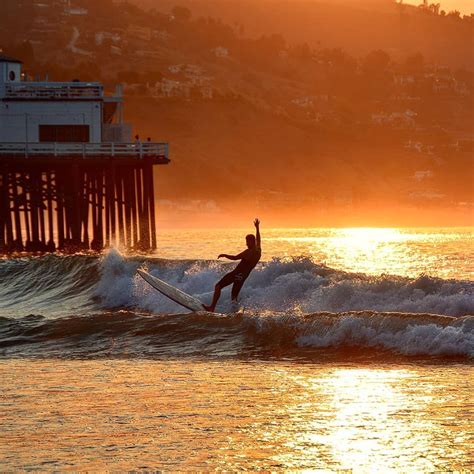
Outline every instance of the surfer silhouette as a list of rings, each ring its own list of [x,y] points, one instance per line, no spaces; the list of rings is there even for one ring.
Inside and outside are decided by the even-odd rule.
[[[244,283],[251,272],[261,258],[261,240],[259,227],[260,223],[258,218],[253,221],[256,229],[256,235],[248,234],[246,238],[247,249],[237,255],[220,254],[218,258],[222,257],[231,260],[241,260],[235,269],[224,276],[215,286],[212,304],[203,306],[207,311],[214,312],[217,303],[220,297],[222,288],[226,287],[232,284],[231,298],[233,303],[236,303],[240,291]]]

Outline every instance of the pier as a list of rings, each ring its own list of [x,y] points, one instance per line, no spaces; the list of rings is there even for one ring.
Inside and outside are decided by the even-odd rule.
[[[153,167],[169,163],[167,144],[131,139],[131,125],[123,122],[123,105],[122,88],[119,84],[112,95],[106,94],[101,82],[82,82],[76,79],[69,82],[52,82],[48,80],[30,80],[22,71],[22,61],[0,54],[0,253],[37,252],[99,250],[109,246],[146,251],[156,249],[157,243],[154,192]]]
[[[0,252],[5,253],[26,251],[33,252],[55,251],[74,252],[84,250],[99,250],[105,247],[112,246],[143,251],[157,249],[154,192],[153,166],[168,164],[168,145],[164,143],[103,143],[0,143]]]

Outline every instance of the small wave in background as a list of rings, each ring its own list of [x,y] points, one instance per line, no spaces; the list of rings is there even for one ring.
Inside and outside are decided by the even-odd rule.
[[[228,316],[206,314],[183,314],[183,309],[154,290],[135,273],[138,268],[145,267],[148,271],[204,301],[210,301],[215,282],[234,265],[202,260],[172,260],[138,257],[124,257],[113,249],[101,257],[83,255],[28,257],[0,261],[0,349],[3,356],[24,355],[33,356],[86,357],[235,356],[243,357],[262,353],[279,357],[358,353],[364,355],[396,354],[405,356],[474,357],[474,281],[446,280],[425,275],[415,278],[382,275],[377,277],[340,271],[316,263],[308,258],[277,259],[259,264],[242,289],[241,302],[246,311],[239,315],[230,314],[229,289],[224,290],[218,310]]]

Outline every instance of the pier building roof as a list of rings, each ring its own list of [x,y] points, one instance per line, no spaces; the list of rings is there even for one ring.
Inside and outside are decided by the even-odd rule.
[[[6,55],[0,54],[0,62],[5,62],[22,64],[23,62],[20,60]]]

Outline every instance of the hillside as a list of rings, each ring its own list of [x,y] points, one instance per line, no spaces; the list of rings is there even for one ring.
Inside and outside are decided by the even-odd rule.
[[[210,203],[215,203],[225,216],[246,216],[251,209],[258,210],[275,224],[285,221],[300,225],[368,225],[377,222],[387,225],[435,225],[441,219],[445,224],[468,223],[470,208],[465,206],[472,198],[472,150],[454,151],[451,145],[439,146],[436,154],[400,146],[399,132],[383,132],[377,127],[368,128],[363,135],[351,136],[336,130],[323,132],[312,126],[304,127],[240,101],[200,102],[184,103],[177,101],[132,98],[127,108],[128,115],[134,118],[137,131],[154,139],[166,138],[170,143],[173,162],[169,167],[156,169],[159,197],[175,202],[166,215],[177,215],[189,222],[199,222]],[[195,207],[189,208],[189,201],[194,201]]]
[[[133,134],[169,142],[172,164],[157,170],[159,204],[169,215],[186,222],[205,214],[211,220],[223,215],[246,215],[256,209],[277,223],[285,217],[296,225],[392,223],[402,225],[470,222],[473,210],[473,111],[474,83],[472,70],[432,62],[421,53],[402,55],[381,49],[375,40],[368,52],[358,54],[337,47],[290,42],[284,35],[251,36],[236,22],[227,24],[219,18],[200,18],[199,13],[180,6],[168,11],[146,10],[129,3],[118,4],[109,0],[76,0],[69,9],[61,0],[42,1],[40,8],[34,0],[8,1],[8,15],[0,21],[0,46],[6,53],[23,59],[30,78],[46,76],[54,80],[101,80],[111,89],[116,82],[125,85],[125,118],[134,125]],[[384,14],[394,6],[388,1],[373,11]],[[436,17],[438,22],[454,20]],[[459,20],[464,27],[470,21]]]
[[[196,16],[217,17],[232,25],[238,24],[245,36],[258,37],[262,35],[281,34],[291,44],[307,42],[311,47],[334,48],[342,48],[355,55],[366,54],[375,48],[385,50],[397,57],[413,53],[420,52],[431,62],[436,62],[453,67],[468,67],[474,63],[474,50],[472,45],[474,17],[464,19],[454,11],[443,10],[443,2],[435,15],[431,10],[421,9],[411,5],[398,3],[394,0],[201,0],[133,0],[142,6],[168,12],[176,5],[182,5],[192,10]]]

